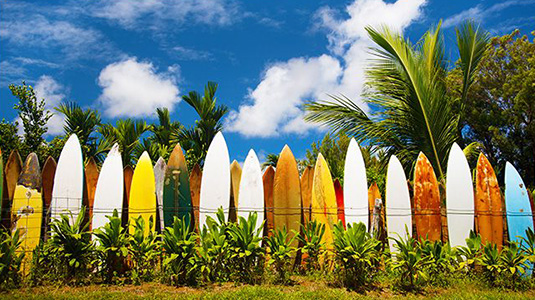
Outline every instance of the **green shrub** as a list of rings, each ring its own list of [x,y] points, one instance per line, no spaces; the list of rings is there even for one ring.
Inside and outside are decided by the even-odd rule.
[[[225,221],[224,213],[220,212],[216,214],[219,221],[215,221],[210,215],[206,220],[206,224],[202,229],[200,233],[199,261],[200,267],[200,272],[204,281],[215,282],[222,282],[230,280],[230,275],[231,271],[229,258],[230,254],[230,248],[228,232],[228,225]]]
[[[399,237],[397,238],[392,238],[395,242],[396,252],[392,254],[392,269],[394,273],[398,275],[398,284],[402,289],[411,290],[419,289],[428,279],[428,275],[426,271],[429,261],[422,253],[419,243],[413,238],[409,236],[404,239]]]
[[[152,231],[145,235],[145,221],[141,215],[140,217],[133,219],[135,223],[134,229],[134,233],[129,236],[129,251],[132,261],[132,279],[135,284],[139,284],[142,282],[147,282],[154,279],[156,264],[160,255],[158,239],[158,235]],[[153,219],[151,215],[149,219],[149,228],[153,228]]]
[[[21,231],[18,229],[11,234],[6,231],[0,232],[0,290],[11,287],[17,287],[20,283],[21,279],[20,272],[21,263],[24,258],[24,251],[18,251],[21,244]]]
[[[526,255],[527,260],[531,263],[527,267],[530,268],[532,272],[531,274],[532,278],[535,278],[535,273],[533,269],[533,265],[535,264],[535,235],[534,231],[530,228],[529,227],[526,231],[526,238],[522,237],[522,241],[521,245],[522,249]]]
[[[114,211],[112,216],[106,216],[110,221],[101,228],[94,229],[93,234],[97,237],[98,241],[96,250],[99,260],[99,271],[103,274],[105,282],[109,283],[113,281],[114,276],[123,276],[126,268],[126,259],[128,255],[128,250],[129,240],[125,229],[121,225],[121,220],[116,209]]]
[[[497,248],[495,244],[489,243],[484,246],[481,256],[476,259],[477,263],[482,266],[482,271],[484,279],[493,286],[495,286],[500,274],[502,270],[502,266],[501,262],[500,253]]]
[[[362,287],[373,280],[380,258],[380,249],[381,245],[379,241],[374,238],[367,232],[366,227],[363,223],[358,223],[348,224],[346,230],[340,221],[334,228],[334,250],[335,260],[341,268],[342,281],[346,287],[353,289]]]
[[[284,226],[282,230],[273,230],[273,235],[267,238],[266,242],[269,249],[269,257],[268,264],[274,268],[278,276],[277,282],[283,284],[288,284],[291,282],[290,277],[290,273],[296,248],[291,246],[291,244],[296,237],[295,233],[291,238],[285,226]]]
[[[198,268],[196,252],[196,243],[197,237],[186,222],[182,219],[175,217],[172,227],[165,228],[162,238],[162,247],[164,251],[163,269],[164,273],[164,278],[168,283],[176,286],[185,285],[194,285],[197,281]]]
[[[476,235],[473,231],[470,231],[469,238],[465,239],[467,246],[461,246],[456,249],[460,257],[460,262],[459,267],[466,272],[471,275],[476,273],[475,270],[478,264],[478,258],[482,255],[483,247],[482,241],[480,235]]]
[[[318,270],[320,267],[320,257],[325,250],[321,241],[323,236],[325,232],[325,225],[317,222],[316,219],[305,224],[301,224],[301,233],[297,238],[302,246],[299,250],[300,250],[303,255],[304,269],[305,273],[308,273],[313,270]]]
[[[419,247],[422,252],[422,256],[424,260],[428,261],[427,272],[431,283],[442,286],[446,285],[448,282],[447,278],[451,276],[458,268],[456,257],[456,251],[450,247],[449,243],[444,244],[440,241],[431,242],[431,241],[422,239],[419,243]]]
[[[43,285],[56,280],[58,271],[56,262],[57,260],[51,245],[49,242],[42,242],[32,251],[32,260],[30,270],[28,277],[28,282],[30,286],[34,286]]]
[[[525,274],[526,270],[528,267],[527,262],[528,258],[516,242],[510,242],[509,245],[503,248],[500,257],[501,268],[501,273],[504,275],[505,285],[507,287],[515,289],[520,285],[522,280],[521,276]]]

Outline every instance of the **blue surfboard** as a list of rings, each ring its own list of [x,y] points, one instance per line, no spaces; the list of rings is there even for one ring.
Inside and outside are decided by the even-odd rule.
[[[507,222],[509,234],[509,240],[520,244],[522,241],[522,237],[526,238],[526,230],[533,227],[532,211],[531,208],[527,189],[521,177],[513,165],[508,162],[507,161],[505,171],[505,198]]]

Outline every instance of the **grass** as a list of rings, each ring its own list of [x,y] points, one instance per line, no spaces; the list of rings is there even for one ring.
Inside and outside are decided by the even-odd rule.
[[[442,299],[446,300],[459,299],[535,299],[535,290],[517,291],[506,291],[498,289],[489,288],[478,283],[465,280],[460,281],[447,288],[426,288],[417,293],[403,293],[393,291],[388,285],[379,284],[377,288],[364,294],[348,291],[343,288],[332,287],[326,281],[318,281],[305,277],[294,277],[296,284],[292,286],[282,286],[266,284],[256,286],[246,285],[227,284],[203,286],[198,288],[184,287],[177,288],[157,283],[149,283],[138,286],[130,285],[117,286],[99,285],[94,285],[79,287],[66,287],[50,286],[19,289],[0,294],[1,299],[34,299],[38,300],[49,299],[123,299],[127,298],[146,299],[229,299],[233,300],[240,299],[294,299],[298,300],[309,299],[426,299]]]

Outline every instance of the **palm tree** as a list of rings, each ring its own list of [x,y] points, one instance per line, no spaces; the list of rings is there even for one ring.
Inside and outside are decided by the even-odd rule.
[[[134,152],[140,143],[140,137],[151,128],[144,121],[140,120],[125,119],[123,120],[117,120],[115,127],[111,124],[102,124],[99,129],[100,132],[109,144],[118,143],[121,153],[124,166],[131,165],[136,161],[138,157],[133,157]]]
[[[199,116],[199,120],[196,120],[194,126],[189,128],[183,128],[172,133],[172,142],[180,142],[181,146],[185,149],[188,160],[188,165],[192,166],[197,163],[202,166],[209,146],[212,140],[218,132],[222,130],[223,126],[222,119],[228,112],[228,107],[224,105],[217,105],[217,99],[215,95],[218,85],[214,82],[208,82],[204,90],[204,96],[195,91],[192,91],[182,97],[184,101],[190,105],[196,111]]]
[[[367,71],[366,91],[363,95],[366,103],[375,110],[368,115],[354,102],[347,98],[331,96],[332,101],[312,102],[306,105],[306,120],[331,126],[334,131],[342,131],[355,138],[362,143],[367,143],[384,149],[388,155],[396,154],[407,168],[417,156],[419,151],[423,151],[432,163],[440,178],[444,178],[444,169],[451,144],[459,139],[459,111],[453,107],[461,107],[465,100],[467,92],[473,81],[475,71],[489,41],[488,33],[468,22],[456,30],[458,47],[460,56],[460,65],[464,76],[461,99],[455,100],[447,97],[445,81],[447,69],[444,51],[443,37],[440,30],[440,24],[433,30],[428,31],[417,44],[413,44],[398,33],[394,33],[385,26],[379,30],[369,27],[365,28],[377,47],[373,51],[375,57]]]
[[[137,146],[133,154],[139,158],[143,151],[147,151],[153,162],[157,161],[160,156],[167,160],[177,141],[172,138],[172,134],[183,129],[183,126],[177,121],[171,121],[169,110],[166,108],[157,108],[156,112],[158,116],[159,124],[150,124],[149,129],[153,134],[146,138]]]
[[[267,154],[267,155],[264,162],[262,164],[262,169],[264,169],[270,166],[275,167],[276,167],[279,157],[279,155],[274,153],[269,153],[271,154]]]
[[[72,134],[76,134],[80,142],[85,159],[92,157],[98,162],[102,162],[103,158],[102,154],[110,148],[110,144],[106,140],[100,139],[95,135],[96,128],[101,125],[101,118],[98,111],[90,109],[83,109],[77,104],[73,102],[68,103],[62,103],[54,109],[64,115],[65,119],[64,126],[64,132],[67,137]]]

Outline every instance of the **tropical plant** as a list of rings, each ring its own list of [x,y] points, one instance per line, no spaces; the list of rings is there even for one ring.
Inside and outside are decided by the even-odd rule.
[[[311,149],[307,149],[306,154],[306,158],[303,163],[308,166],[315,166],[316,160],[320,152],[326,160],[333,178],[334,179],[339,179],[343,185],[344,168],[345,164],[345,158],[350,139],[345,133],[339,132],[334,137],[329,134],[326,134],[320,143],[312,142]]]
[[[265,160],[262,164],[262,169],[269,167],[269,166],[276,167],[279,158],[279,154],[271,153],[267,155],[266,156]]]
[[[13,150],[19,150],[19,154],[21,148],[22,142],[20,136],[16,133],[18,133],[18,122],[14,121],[15,122],[7,122],[4,118],[0,123],[0,148],[2,152],[2,158],[5,163],[7,161],[10,154]]]
[[[486,281],[490,283],[491,285],[495,285],[498,278],[502,270],[502,266],[501,262],[500,253],[495,244],[489,243],[483,247],[482,254],[478,259],[479,264],[482,266],[483,275]]]
[[[410,290],[418,289],[428,280],[428,276],[426,269],[430,262],[422,253],[418,241],[413,238],[408,234],[406,238],[391,238],[395,242],[394,246],[398,250],[392,254],[392,269],[399,277],[398,285],[403,288]]]
[[[258,283],[262,278],[264,263],[264,250],[260,244],[263,228],[263,224],[257,228],[256,226],[257,216],[257,212],[249,213],[248,219],[240,216],[237,223],[231,223],[227,230],[230,237],[230,260],[233,272],[239,282],[243,282],[251,284]],[[223,214],[222,209],[218,213]]]
[[[304,266],[304,271],[308,272],[319,269],[320,263],[320,258],[325,250],[322,241],[323,236],[325,233],[325,224],[319,223],[315,220],[312,220],[305,224],[301,224],[300,233],[297,238],[300,243],[300,251],[303,256]]]
[[[117,120],[115,126],[108,124],[102,124],[99,129],[100,132],[108,142],[110,144],[117,143],[120,149],[123,163],[125,165],[131,165],[138,159],[132,155],[139,144],[141,135],[151,128],[143,120],[137,120],[125,119],[123,120]]]
[[[297,234],[290,235],[284,225],[283,229],[272,230],[272,235],[266,238],[266,243],[269,249],[268,262],[269,265],[273,266],[278,276],[276,281],[281,284],[288,284],[291,282],[290,277],[290,273],[293,262],[293,259],[296,248],[291,246],[292,242],[296,238]]]
[[[132,259],[132,279],[135,284],[152,280],[155,274],[154,270],[160,253],[159,244],[157,240],[158,235],[151,231],[145,236],[145,221],[142,216],[134,219],[134,232],[129,237],[129,247],[128,249]],[[151,216],[148,223],[149,228],[153,228],[153,220]]]
[[[369,115],[355,102],[343,96],[338,97],[334,96],[331,101],[316,101],[306,105],[305,120],[330,126],[333,131],[340,131],[356,138],[358,142],[372,144],[385,150],[388,155],[396,154],[407,168],[422,150],[429,158],[439,177],[443,179],[447,155],[452,144],[459,139],[459,116],[452,106],[453,101],[465,102],[467,92],[473,82],[474,74],[488,41],[488,35],[479,28],[468,22],[457,30],[457,43],[463,77],[462,88],[462,97],[458,99],[447,98],[445,80],[447,69],[443,39],[439,25],[424,34],[420,41],[415,45],[398,33],[394,33],[388,27],[383,27],[379,30],[369,27],[365,28],[376,46],[374,50],[375,57],[366,74],[366,90],[363,95],[365,103],[375,109]]]
[[[37,246],[32,252],[32,260],[29,274],[28,275],[28,282],[30,286],[35,286],[44,285],[48,283],[54,282],[57,278],[56,274],[58,274],[57,259],[54,254],[52,246],[49,242],[40,242]]]
[[[121,227],[121,220],[116,209],[115,209],[112,216],[105,216],[108,218],[109,222],[102,227],[94,229],[93,232],[97,239],[97,245],[96,249],[99,260],[99,270],[103,275],[105,279],[105,282],[109,283],[113,281],[114,276],[120,276],[124,274],[126,267],[126,259],[128,255],[128,249],[129,241],[125,227]]]
[[[165,228],[162,237],[162,248],[165,254],[163,262],[163,268],[165,280],[172,285],[178,286],[186,284],[191,285],[196,284],[199,270],[196,255],[196,244],[197,236],[191,229],[188,222],[186,222],[182,219],[175,217],[172,227]]]
[[[469,236],[465,241],[467,246],[462,246],[457,248],[458,253],[461,258],[461,261],[459,265],[460,269],[468,272],[468,274],[474,274],[473,270],[474,271],[478,263],[478,260],[482,253],[482,248],[483,246],[481,236],[477,234],[471,230]]]
[[[346,230],[341,222],[335,225],[333,233],[334,237],[334,251],[335,259],[342,271],[340,275],[345,286],[352,289],[360,288],[372,281],[377,271],[379,261],[381,257],[380,253],[381,243],[370,235],[367,231],[366,226],[362,223],[358,223],[348,224]]]
[[[231,264],[229,260],[230,252],[230,247],[228,231],[228,224],[225,220],[225,215],[221,212],[216,213],[217,221],[210,216],[207,217],[205,224],[200,232],[200,238],[199,257],[200,271],[204,281],[216,282],[217,281],[221,282],[230,280]]]
[[[533,265],[535,265],[535,232],[530,228],[529,227],[526,231],[526,237],[522,237],[522,241],[521,246],[523,251],[525,252],[527,260],[531,262],[531,267],[532,271],[531,276],[535,278],[535,273],[533,269]]]
[[[0,233],[0,290],[11,287],[15,287],[19,285],[21,280],[20,271],[21,265],[24,258],[24,251],[20,251],[19,246],[20,248],[22,242],[21,237],[21,230],[17,229],[11,234],[2,230]]]
[[[442,285],[447,284],[446,276],[449,276],[455,272],[458,268],[455,249],[452,249],[449,243],[444,244],[440,241],[436,241],[432,242],[428,240],[420,240],[419,245],[425,260],[429,261],[427,272],[429,274],[430,282],[435,284]]]
[[[159,157],[163,157],[167,161],[171,152],[176,144],[176,140],[172,140],[172,134],[179,131],[184,127],[177,121],[172,121],[169,110],[168,108],[157,108],[156,113],[158,117],[158,123],[150,124],[149,130],[152,134],[140,143],[134,152],[136,156],[140,156],[143,151],[147,151],[153,162],[157,161]]]
[[[528,268],[527,262],[528,258],[524,253],[518,243],[514,242],[510,242],[508,246],[505,246],[502,250],[500,257],[500,262],[502,266],[502,272],[505,277],[505,284],[511,288],[515,288],[518,285],[520,276],[526,273],[526,269]]]

